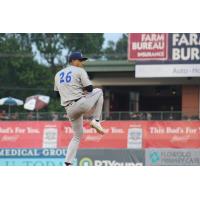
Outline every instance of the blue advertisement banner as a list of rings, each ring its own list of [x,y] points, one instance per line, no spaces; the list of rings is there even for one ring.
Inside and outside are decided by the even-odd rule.
[[[18,157],[29,158],[49,158],[47,157],[56,158],[63,158],[66,154],[67,149],[51,148],[36,149],[18,148],[4,148],[0,149],[0,159],[3,158],[14,158]]]
[[[4,159],[0,159],[0,166],[63,166],[64,164],[64,157],[63,159],[61,158],[8,158]]]

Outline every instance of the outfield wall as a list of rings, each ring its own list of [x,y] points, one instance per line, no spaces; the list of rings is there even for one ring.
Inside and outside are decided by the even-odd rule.
[[[177,166],[200,165],[200,121],[104,121],[103,124],[107,133],[103,136],[99,135],[94,129],[89,127],[89,121],[84,121],[84,131],[79,150],[73,164],[76,166],[141,166],[145,165],[150,166]],[[66,150],[69,142],[73,135],[73,133],[70,122],[60,121],[55,122],[43,121],[10,121],[6,122],[0,122],[0,166],[63,166]]]
[[[80,148],[93,148],[97,149],[106,148],[138,149],[145,148],[200,148],[200,121],[107,121],[101,122],[105,128],[106,132],[104,136],[97,134],[95,130],[89,126],[89,121],[84,121],[84,133],[80,144]],[[0,122],[0,148],[66,148],[73,135],[73,133],[70,122],[66,121],[8,121],[4,122]]]

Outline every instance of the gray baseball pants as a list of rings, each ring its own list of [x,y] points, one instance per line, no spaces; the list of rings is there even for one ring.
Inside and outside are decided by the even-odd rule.
[[[96,88],[90,93],[83,97],[78,101],[73,103],[65,108],[68,116],[72,124],[72,128],[74,133],[72,138],[68,146],[65,162],[72,163],[76,155],[79,145],[81,137],[83,133],[83,114],[84,114],[88,112],[92,109],[94,108],[92,115],[93,119],[100,120],[103,104],[103,94],[102,89]]]

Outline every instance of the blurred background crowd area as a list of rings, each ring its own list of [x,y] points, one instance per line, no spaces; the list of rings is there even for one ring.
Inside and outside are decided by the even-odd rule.
[[[151,112],[125,112],[121,111],[123,112],[109,112],[109,116],[107,113],[103,112],[102,115],[102,120],[173,120],[199,120],[199,117],[196,115],[189,117],[185,115],[184,115],[180,112],[164,112],[166,111],[160,112],[153,111]],[[29,111],[21,112],[17,112],[7,113],[6,110],[0,110],[0,121],[12,121],[19,120],[26,121],[26,120],[30,121],[41,120],[55,121],[62,120],[69,120],[66,112],[43,112],[45,111],[39,112]],[[90,119],[90,115],[85,115],[84,118],[85,120]]]
[[[89,57],[89,62],[97,62],[122,59],[126,60],[127,55],[127,34],[118,34],[118,40],[114,36],[114,41],[108,39],[113,37],[111,33],[107,38],[104,33],[90,34],[91,33],[77,34],[73,33],[61,34],[53,33],[55,34],[25,34],[13,33],[6,34],[0,33],[0,98],[8,97],[10,96],[15,98],[24,100],[29,96],[36,94],[41,94],[49,96],[51,100],[47,107],[41,111],[46,112],[64,112],[64,109],[60,105],[59,99],[54,98],[53,86],[54,82],[54,77],[57,71],[67,66],[67,58],[71,51],[81,51],[85,56]],[[12,115],[5,117],[8,113],[8,106],[4,105],[1,105],[0,110],[0,119],[17,119],[23,114],[17,114],[25,112],[22,106],[18,106],[12,109]],[[32,115],[30,112],[28,116]]]

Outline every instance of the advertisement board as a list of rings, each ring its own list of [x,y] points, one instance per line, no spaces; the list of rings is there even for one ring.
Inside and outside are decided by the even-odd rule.
[[[12,158],[8,158],[6,159],[0,159],[0,166],[64,166],[64,159],[60,158]]]
[[[145,161],[144,150],[140,149],[79,149],[76,157],[73,162],[73,166],[139,166],[144,165]],[[63,166],[66,153],[66,149],[61,149],[43,148],[41,149],[0,149],[0,166]]]
[[[135,72],[135,77],[138,78],[161,78],[170,77],[168,78],[177,77],[200,77],[200,64],[194,64],[190,66],[191,65],[185,64],[163,64],[161,65],[136,65]]]
[[[84,133],[81,139],[80,145],[80,149],[87,148],[103,149],[108,148],[130,149],[153,148],[200,148],[200,121],[138,121],[131,120],[133,121],[104,121],[103,125],[106,131],[105,135],[99,135],[94,129],[89,126],[88,122],[84,122]],[[49,121],[27,122],[23,121],[19,122],[0,122],[0,148],[66,148],[73,136],[73,133],[70,122],[62,121],[53,122]]]
[[[148,65],[155,64],[194,64],[200,63],[200,33],[144,33],[129,33],[128,52],[128,56],[129,60],[133,60],[136,61],[136,64],[150,64]],[[157,54],[158,51],[161,54]]]
[[[138,78],[178,77],[200,77],[200,33],[137,33],[130,33],[128,41],[128,59],[135,61],[136,68],[135,69],[135,77]]]
[[[41,149],[35,148],[0,148],[0,166],[63,166],[64,164],[64,159],[67,151],[66,149],[52,148],[39,148]]]
[[[168,34],[164,33],[131,33],[129,34],[128,47],[128,59],[131,60],[166,60],[168,57]]]
[[[63,148],[0,148],[0,159],[3,158],[39,158],[64,158],[66,154],[67,150]]]
[[[102,124],[105,129],[105,135],[101,135],[97,133],[95,129],[94,129],[89,126],[89,122],[85,122],[84,125],[84,133],[81,139],[80,146],[80,148],[127,148],[127,136],[128,128],[133,126],[131,125],[134,124],[127,121],[123,122],[124,121],[103,121]],[[65,148],[69,142],[72,136],[73,131],[71,127],[72,126],[67,126],[63,122],[62,126],[61,130],[62,130],[59,135],[58,147],[61,148]]]
[[[73,136],[73,131],[70,122],[66,121],[59,121],[55,122],[47,121],[33,121],[31,122],[27,121],[23,121],[17,122],[11,121],[13,122],[0,122],[0,148],[66,148],[68,144]],[[127,146],[130,148],[137,148],[142,147],[142,132],[138,133],[137,134],[137,130],[130,132],[129,130],[129,137],[127,140],[128,134],[128,130],[135,127],[135,124],[129,121],[104,121],[103,125],[105,128],[106,134],[103,136],[98,134],[94,128],[91,128],[88,121],[84,121],[84,133],[81,140],[80,148],[127,148]]]
[[[79,166],[140,166],[144,165],[144,150],[140,149],[93,149],[84,149],[80,151],[79,151],[77,155],[77,162]]]
[[[42,147],[43,139],[43,131],[44,127],[41,124],[41,122],[33,121],[24,122],[12,121],[3,121],[1,122],[0,123],[0,148],[40,148]]]
[[[198,121],[148,121],[150,122],[143,123],[143,148],[200,148],[200,122]]]
[[[168,62],[171,63],[171,62],[179,64],[189,64],[200,63],[200,33],[170,33],[169,36],[169,55]]]
[[[146,149],[145,154],[145,165],[150,166],[200,166],[200,149]]]
[[[200,149],[186,149],[164,148],[149,148],[145,149],[79,149],[76,157],[73,162],[73,166],[141,166],[145,165],[150,166],[200,166]],[[66,153],[66,149],[55,148],[29,149],[0,149],[0,166],[65,166],[64,163]]]

